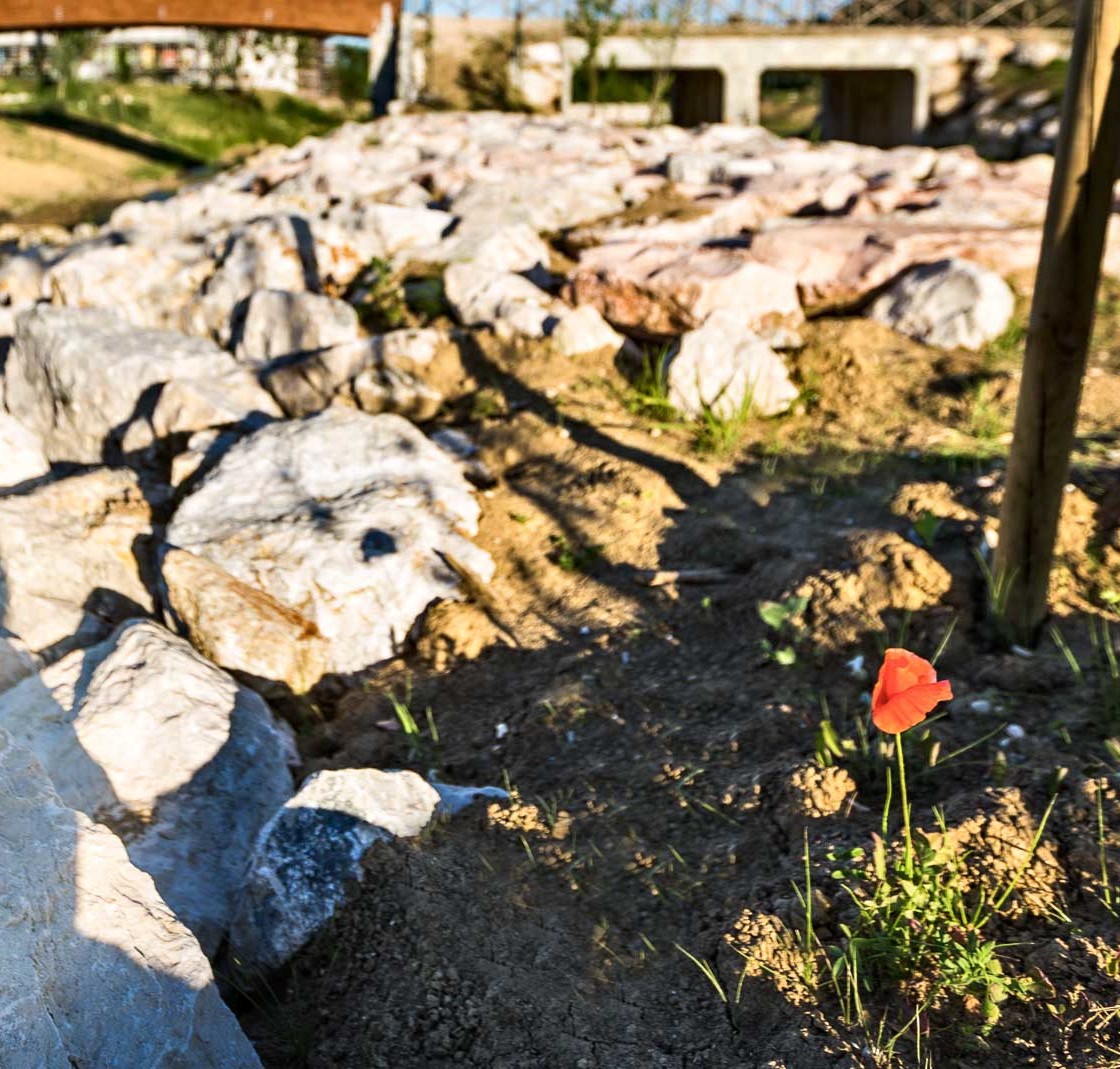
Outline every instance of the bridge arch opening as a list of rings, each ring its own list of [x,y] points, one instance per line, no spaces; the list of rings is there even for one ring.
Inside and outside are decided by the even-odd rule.
[[[775,84],[794,82],[809,85],[815,82],[819,101],[815,123],[810,124],[811,132],[824,140],[841,140],[885,148],[915,143],[922,134],[915,126],[915,102],[917,87],[913,71],[906,69],[810,69],[795,71],[783,68],[778,70],[769,69],[763,72],[761,80],[762,93]]]
[[[725,89],[723,73],[717,69],[685,68],[668,71],[669,87],[661,114],[663,118],[682,126],[694,126],[707,123],[724,121],[724,105]],[[646,106],[651,98],[657,78],[655,70],[628,67],[621,70],[614,62],[598,68],[597,93],[598,103],[607,113],[611,104]],[[582,64],[574,69],[571,81],[571,100],[579,104],[590,103],[590,81],[586,67]]]

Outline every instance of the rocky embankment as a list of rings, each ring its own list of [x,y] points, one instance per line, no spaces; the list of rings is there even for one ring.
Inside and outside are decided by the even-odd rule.
[[[1046,157],[990,166],[970,151],[784,142],[759,129],[635,130],[492,114],[404,116],[263,152],[231,172],[164,200],[122,205],[105,226],[65,241],[29,233],[0,260],[0,335],[4,356],[0,447],[0,1034],[7,1066],[255,1066],[256,1057],[216,992],[209,958],[251,975],[284,962],[333,911],[372,841],[418,834],[440,809],[458,809],[465,797],[410,774],[357,769],[320,774],[297,788],[295,743],[281,714],[318,687],[342,682],[393,654],[430,603],[457,596],[464,576],[485,584],[494,563],[473,540],[481,509],[474,487],[487,479],[443,402],[442,383],[481,331],[523,348],[526,359],[567,360],[602,350],[665,352],[668,396],[683,413],[785,412],[800,396],[783,359],[808,315],[866,314],[933,345],[978,348],[1004,331],[1036,265],[1051,163]],[[1120,272],[1120,242],[1110,241],[1105,269]]]

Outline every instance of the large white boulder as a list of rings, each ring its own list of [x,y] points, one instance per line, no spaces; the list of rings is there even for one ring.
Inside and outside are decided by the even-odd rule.
[[[134,473],[121,469],[99,469],[80,475],[48,482],[22,494],[0,495],[0,625],[18,634],[30,649],[52,657],[97,640],[122,619],[152,610],[152,599],[141,578],[140,558],[152,530],[150,509]]]
[[[290,766],[297,758],[290,730],[275,719],[262,699],[196,653],[189,644],[153,622],[136,619],[123,625],[104,643],[74,653],[0,694],[0,728],[36,754],[65,804],[111,827],[124,842],[133,864],[150,874],[162,896],[210,954],[216,949],[230,921],[234,898],[259,829],[292,792]]]
[[[457,596],[458,580],[442,555],[454,558],[486,581],[494,565],[467,537],[477,530],[479,508],[457,464],[406,420],[394,415],[374,416],[335,406],[311,418],[268,425],[234,445],[179,507],[167,528],[167,542],[205,558],[313,622],[330,643],[330,670],[353,672],[390,656],[424,608],[434,599]]]
[[[72,1069],[76,1066],[148,1069],[260,1069],[259,1059],[217,991],[209,964],[194,936],[161,899],[150,877],[131,863],[121,842],[110,830],[64,804],[34,756],[0,731],[0,1052],[4,1069]]]
[[[40,305],[19,315],[16,335],[5,369],[5,400],[10,413],[41,439],[48,459],[96,464],[112,454],[117,438],[158,386],[178,377],[199,378],[221,375],[237,368],[232,357],[209,342],[170,331],[139,328],[102,311]]]
[[[781,358],[733,312],[722,309],[709,316],[703,326],[684,335],[668,366],[667,379],[670,404],[693,419],[710,412],[721,418],[732,418],[741,413],[759,416],[771,416],[786,411],[799,395]]]
[[[1006,329],[1014,312],[1015,295],[1005,281],[994,272],[964,259],[948,259],[916,266],[903,273],[887,291],[873,302],[868,313],[870,317],[924,343],[944,348],[961,348],[976,350],[997,337]]]

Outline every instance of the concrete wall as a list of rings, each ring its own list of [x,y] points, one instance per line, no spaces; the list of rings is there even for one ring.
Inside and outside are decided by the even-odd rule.
[[[920,140],[930,120],[932,95],[951,92],[979,56],[1004,54],[1013,46],[1007,31],[951,31],[875,28],[810,32],[759,32],[751,35],[713,34],[682,37],[674,43],[635,36],[612,36],[602,44],[598,61],[604,69],[612,63],[626,70],[670,69],[676,73],[678,87],[673,100],[674,121],[688,126],[705,120],[755,125],[759,124],[761,77],[766,70],[821,71],[823,92],[822,128],[827,137],[887,146]],[[584,42],[570,37],[563,42],[565,65],[569,71],[581,61],[586,52]],[[564,94],[565,103],[570,103],[570,84]]]

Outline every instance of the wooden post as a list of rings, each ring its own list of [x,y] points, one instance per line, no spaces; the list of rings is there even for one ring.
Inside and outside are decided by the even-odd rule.
[[[1047,611],[1048,582],[1064,487],[1067,481],[1083,375],[1085,370],[1120,147],[1120,85],[1116,55],[1120,42],[1120,0],[1080,0],[1032,307],[1001,517],[995,575],[1009,577],[1007,617],[1020,643],[1036,642]]]

